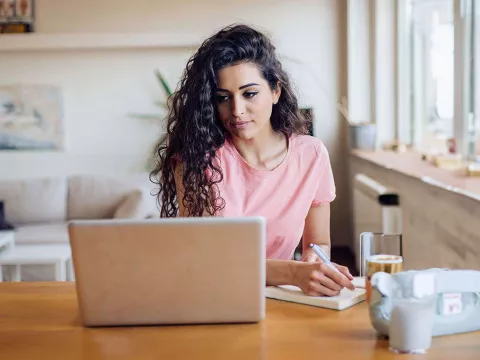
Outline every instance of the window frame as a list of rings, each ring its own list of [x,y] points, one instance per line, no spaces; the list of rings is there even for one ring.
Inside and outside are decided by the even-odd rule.
[[[413,8],[411,0],[396,0],[391,2],[383,0],[347,0],[347,12],[348,86],[347,91],[349,116],[354,119],[362,119],[369,120],[376,125],[376,149],[380,148],[384,143],[399,141],[417,149],[422,141],[425,121],[419,104],[421,100],[416,103],[415,96],[420,92],[412,90],[421,81],[421,70],[412,57],[414,46],[420,46],[415,41],[413,27]],[[474,129],[480,129],[480,123],[476,124],[475,117],[480,118],[480,43],[480,18],[480,4],[473,5],[476,0],[453,0],[454,32],[454,103],[453,135],[456,145],[456,150],[465,159],[472,159],[476,148],[480,148],[480,135],[478,146],[475,139],[480,133]],[[477,94],[471,85],[473,76],[476,78]],[[386,71],[393,69],[393,76],[386,76]],[[385,66],[377,66],[384,61],[390,62]],[[392,56],[383,56],[388,52],[393,52]],[[468,126],[475,122],[475,127]],[[390,25],[388,20],[394,18]],[[470,61],[474,57],[475,62]]]
[[[479,32],[474,29],[480,25],[478,19],[478,11],[473,2],[476,0],[453,0],[454,28],[454,105],[453,134],[456,146],[456,151],[465,159],[471,160],[475,155],[476,141],[476,132],[475,113],[479,111],[480,105],[476,103],[475,87],[472,81],[476,76],[474,59],[478,64],[479,62],[475,54],[475,35]],[[423,138],[424,120],[420,110],[421,104],[416,104],[414,87],[421,81],[419,67],[413,66],[414,60],[412,55],[416,53],[413,49],[417,45],[413,30],[412,0],[397,0],[396,14],[397,48],[397,104],[398,108],[396,125],[398,130],[399,140],[417,148]]]

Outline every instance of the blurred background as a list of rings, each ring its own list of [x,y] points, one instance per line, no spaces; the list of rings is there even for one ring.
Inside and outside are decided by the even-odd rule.
[[[471,216],[480,211],[480,181],[475,174],[480,145],[477,119],[480,108],[479,68],[480,8],[474,0],[247,0],[240,2],[179,0],[175,1],[131,0],[0,0],[0,198],[5,204],[4,220],[19,227],[58,224],[72,218],[113,217],[120,204],[132,192],[132,185],[113,191],[105,177],[121,181],[146,174],[150,168],[151,147],[163,132],[164,106],[168,92],[175,89],[188,59],[203,40],[224,26],[237,22],[253,25],[271,35],[297,92],[302,109],[314,119],[312,134],[324,142],[330,154],[337,187],[337,198],[332,204],[332,239],[334,260],[352,264],[358,252],[357,240],[361,231],[402,232],[407,267],[432,266],[478,266],[480,255],[480,227]],[[15,237],[31,245],[48,244],[54,238],[53,229],[37,228]],[[101,200],[106,207],[97,210],[98,204],[72,204],[74,193]],[[53,200],[59,201],[51,216],[40,214]],[[441,254],[421,263],[434,249]],[[44,183],[49,179],[65,179],[60,183]],[[34,179],[45,181],[39,185],[31,185]],[[66,243],[64,228],[60,242]]]

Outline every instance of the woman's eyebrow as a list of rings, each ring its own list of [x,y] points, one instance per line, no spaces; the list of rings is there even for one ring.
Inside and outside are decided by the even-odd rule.
[[[257,86],[260,84],[254,83],[250,83],[243,85],[238,88],[240,90],[241,90],[248,87],[253,86]],[[217,91],[222,92],[228,92],[230,91],[225,89],[219,88],[218,87]]]

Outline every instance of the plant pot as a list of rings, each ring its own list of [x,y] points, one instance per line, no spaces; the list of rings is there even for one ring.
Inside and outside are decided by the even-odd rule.
[[[372,150],[372,151],[376,149],[376,128],[375,124],[367,123],[361,124],[355,124],[349,125],[349,136],[350,146],[352,149],[367,150]]]

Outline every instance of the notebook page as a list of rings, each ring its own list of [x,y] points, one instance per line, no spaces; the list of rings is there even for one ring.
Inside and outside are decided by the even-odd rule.
[[[357,288],[352,291],[345,288],[341,291],[339,295],[331,297],[323,296],[319,297],[309,296],[304,293],[300,288],[289,285],[283,285],[281,286],[270,286],[266,288],[266,297],[268,298],[308,305],[337,310],[342,310],[364,301],[366,290],[361,288]]]

